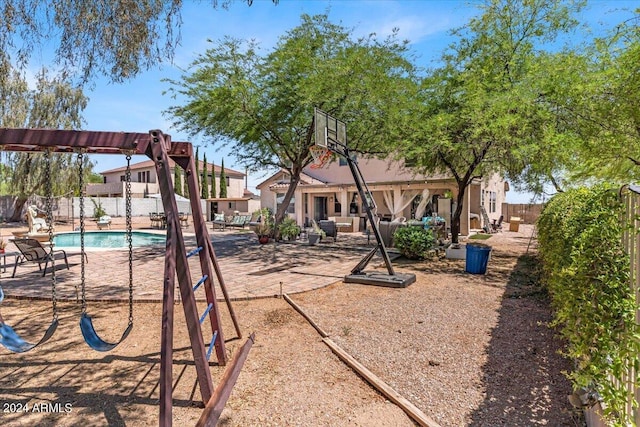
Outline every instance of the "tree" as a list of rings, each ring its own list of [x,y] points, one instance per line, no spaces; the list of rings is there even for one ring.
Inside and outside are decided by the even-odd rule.
[[[211,187],[211,198],[215,198],[217,197],[216,188],[215,167],[215,165],[213,162],[212,164],[212,168]]]
[[[413,160],[423,172],[443,172],[453,177],[457,183],[456,204],[451,223],[452,242],[457,243],[460,229],[460,218],[467,188],[474,181],[495,172],[515,171],[525,167],[516,153],[524,147],[534,146],[545,140],[547,107],[538,105],[538,93],[530,85],[529,74],[537,57],[536,46],[544,47],[546,42],[553,42],[559,33],[572,28],[576,23],[571,17],[571,11],[579,9],[580,5],[561,1],[534,0],[527,2],[512,0],[488,0],[482,5],[483,13],[455,33],[460,39],[443,56],[443,65],[423,80],[420,97],[413,112],[407,115],[408,136],[402,150],[402,157]]]
[[[72,87],[58,77],[52,79],[44,68],[36,76],[36,89],[29,89],[24,75],[5,63],[2,69],[10,78],[0,82],[0,95],[3,101],[0,113],[0,126],[5,127],[44,128],[63,128],[67,129],[80,127],[82,122],[81,111],[85,108],[87,100],[81,89]],[[15,196],[11,221],[20,221],[22,210],[29,197],[35,194],[45,194],[47,179],[50,182],[53,196],[67,194],[71,188],[74,194],[79,194],[79,186],[77,162],[72,154],[52,154],[50,175],[46,177],[44,156],[41,152],[27,153],[6,153],[6,165],[3,169],[10,194]],[[91,175],[92,164],[85,155],[84,162],[85,180]]]
[[[181,10],[182,0],[125,0],[117,2],[77,1],[58,1],[53,4],[36,0],[0,0],[0,8],[3,18],[0,22],[0,60],[16,64],[20,70],[26,69],[32,56],[39,56],[44,45],[55,53],[53,61],[61,71],[63,80],[74,76],[77,83],[85,84],[97,75],[105,75],[115,82],[120,82],[130,78],[145,70],[157,65],[159,61],[172,59],[175,48],[180,40],[179,29],[182,23]],[[213,7],[229,5],[233,0],[212,0]],[[0,72],[0,79],[7,79],[8,75]]]
[[[201,184],[201,198],[206,200],[209,196],[209,191],[208,180],[209,182],[208,173],[208,165],[207,160],[206,153],[204,153],[203,158],[203,168]]]
[[[580,160],[576,165],[575,171],[578,178],[607,180],[618,184],[634,182],[640,179],[640,112],[638,108],[640,101],[640,71],[637,65],[640,59],[640,7],[631,17],[613,28],[605,37],[596,39],[587,54],[594,59],[589,61],[576,88],[576,96],[565,106],[567,114],[571,114],[581,135]]]
[[[382,41],[372,35],[355,40],[351,31],[329,22],[327,15],[302,15],[300,25],[283,35],[271,53],[261,57],[256,43],[226,38],[197,58],[189,71],[176,81],[171,81],[171,93],[186,98],[186,104],[169,108],[179,129],[212,137],[214,144],[230,145],[239,163],[252,170],[285,169],[290,174],[290,185],[275,215],[277,225],[282,221],[300,178],[301,172],[312,160],[309,149],[314,145],[312,115],[314,107],[318,107],[347,122],[350,148],[363,153],[379,153],[383,142],[397,134],[395,127],[404,113],[413,81],[414,68],[408,58],[407,42],[398,41],[395,34]]]
[[[227,196],[227,189],[226,176],[224,166],[224,160],[223,158],[221,162],[220,179],[220,188],[219,197],[222,198],[226,198]]]
[[[191,198],[190,197],[189,187],[187,181],[186,172],[182,170],[181,174],[182,190],[182,195],[187,198]]]
[[[180,169],[178,165],[176,164],[175,163],[174,170],[174,193],[177,195],[181,196],[183,195],[182,188],[182,174]]]
[[[538,140],[519,144],[512,152],[514,162],[505,168],[508,176],[517,189],[538,195],[546,193],[550,188],[554,192],[562,192],[573,183],[571,176],[580,163],[583,130],[575,116],[576,109],[584,100],[585,80],[588,80],[589,57],[576,52],[567,51],[549,54],[540,54],[533,63],[527,75],[523,77],[522,87],[529,87],[528,103],[534,105],[538,120]]]

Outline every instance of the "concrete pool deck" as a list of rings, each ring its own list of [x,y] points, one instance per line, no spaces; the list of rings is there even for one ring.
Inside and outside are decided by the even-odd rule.
[[[230,297],[235,300],[269,297],[283,293],[297,293],[324,287],[342,280],[373,245],[363,233],[339,233],[337,241],[310,246],[297,243],[271,243],[260,246],[254,233],[247,231],[212,231],[209,224],[209,232],[226,287]],[[87,250],[88,262],[85,266],[85,287],[87,299],[94,301],[128,301],[128,251],[124,249],[110,250]],[[164,247],[142,247],[134,249],[133,259],[134,273],[134,302],[161,301],[163,289]],[[50,299],[51,287],[51,273],[42,278],[37,263],[27,263],[17,266],[16,278],[11,278],[14,257],[9,254],[6,258],[7,270],[0,270],[0,283],[7,297]],[[70,269],[66,269],[62,260],[56,259],[56,293],[59,300],[75,300],[80,286],[81,268],[79,251],[66,248]],[[189,268],[194,285],[202,275],[197,257],[191,257],[189,261]],[[150,228],[149,218],[137,218],[133,221],[135,230],[161,232]],[[183,231],[187,250],[195,247],[195,236],[191,225]],[[111,231],[124,229],[124,218],[114,218]],[[5,239],[12,231],[24,226],[5,226],[0,230]],[[73,226],[60,226],[56,225],[56,231],[70,231]],[[216,280],[216,297],[222,300],[222,293]],[[377,255],[369,265],[379,265],[382,260]],[[196,292],[197,299],[204,299],[204,292]],[[87,226],[87,231],[96,225],[91,221]],[[15,250],[10,243],[7,248],[7,252]]]

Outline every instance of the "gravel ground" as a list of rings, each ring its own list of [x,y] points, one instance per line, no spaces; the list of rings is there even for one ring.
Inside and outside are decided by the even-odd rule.
[[[393,265],[400,271],[415,271],[418,281],[404,290],[338,283],[323,289],[291,296],[340,346],[442,426],[582,426],[582,419],[572,410],[566,397],[572,390],[561,372],[571,366],[557,354],[562,345],[546,325],[551,317],[547,299],[529,273],[537,266],[534,258],[525,255],[530,236],[525,226],[520,233],[504,232],[486,241],[494,247],[487,276],[464,274],[464,261],[441,259],[416,263],[398,260]],[[219,423],[225,426],[410,426],[415,425],[402,411],[371,388],[329,350],[314,329],[281,298],[235,302],[234,307],[245,336],[254,331],[257,338]],[[113,352],[99,355],[86,347],[76,325],[80,308],[75,303],[62,303],[61,325],[54,338],[34,352],[14,356],[0,349],[0,403],[71,403],[73,410],[64,413],[0,412],[0,419],[5,425],[72,426],[144,426],[157,424],[161,305],[153,303],[135,305],[136,324],[129,338]],[[176,306],[173,425],[193,425],[202,411],[182,310]],[[22,331],[38,336],[42,320],[50,317],[50,305],[45,302],[8,299],[2,305],[2,315]],[[95,317],[96,327],[106,340],[118,338],[126,322],[126,305],[102,304]],[[230,320],[223,309],[223,323],[226,327],[229,354],[238,349],[245,341],[234,339]],[[215,384],[222,375],[224,368],[211,365]]]
[[[561,345],[547,325],[551,318],[548,301],[531,276],[537,265],[535,257],[526,254],[531,228],[525,227],[520,233],[503,232],[486,241],[494,247],[486,276],[464,274],[464,261],[447,260],[427,261],[419,263],[398,261],[397,270],[416,272],[418,281],[406,289],[392,289],[343,284],[296,296],[294,300],[341,346],[442,426],[530,426],[534,425],[567,426],[583,425],[580,416],[573,411],[567,400],[572,388],[561,372],[570,369],[570,364],[557,353]]]

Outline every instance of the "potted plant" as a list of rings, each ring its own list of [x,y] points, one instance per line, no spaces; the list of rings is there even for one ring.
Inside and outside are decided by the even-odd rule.
[[[287,217],[283,219],[282,223],[279,225],[278,230],[282,238],[286,240],[293,240],[300,234],[301,228],[297,225],[296,221],[292,218]]]
[[[314,231],[310,231],[308,234],[308,242],[310,245],[314,245],[318,243],[318,242],[321,238],[321,234]]]
[[[272,232],[272,228],[269,224],[263,223],[259,223],[261,224],[256,225],[254,230],[258,237],[258,239],[261,244],[266,244],[269,240]]]
[[[258,222],[252,224],[253,230],[257,235],[260,243],[263,244],[268,243],[269,240],[273,233],[273,217],[269,208],[263,208],[255,213],[259,213]]]

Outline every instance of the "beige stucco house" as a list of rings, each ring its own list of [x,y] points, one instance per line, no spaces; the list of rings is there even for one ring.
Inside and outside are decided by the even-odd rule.
[[[404,216],[407,220],[434,213],[446,219],[449,228],[457,191],[457,187],[454,180],[444,175],[432,175],[428,176],[417,174],[401,162],[375,159],[364,159],[357,162],[377,207],[377,213],[381,218],[390,220]],[[352,175],[346,161],[341,158],[319,169],[305,168],[288,212],[301,225],[313,219],[317,220],[332,217],[355,217],[359,223],[353,230],[364,230],[366,214],[362,207]],[[488,177],[474,181],[466,193],[461,220],[461,235],[468,235],[471,228],[480,228],[482,224],[481,206],[485,207],[490,220],[498,220],[501,214],[501,205],[505,201],[508,184],[496,173]],[[258,185],[262,207],[268,207],[275,210],[284,197],[289,184],[289,174],[285,171],[280,171]]]
[[[206,205],[207,218],[210,218],[212,213],[220,213],[231,214],[235,211],[250,212],[259,208],[259,203],[254,195],[246,190],[246,174],[225,167],[225,172],[227,188],[227,198],[208,198]],[[140,198],[149,196],[160,192],[154,162],[149,160],[131,164],[131,185],[132,197]],[[88,184],[86,189],[87,197],[122,197],[125,192],[125,177],[126,167],[120,167],[102,172],[103,184]],[[218,193],[220,188],[220,178],[221,166],[208,164],[208,170],[209,188],[211,188],[211,180],[214,175]],[[172,181],[175,162],[169,159]],[[200,160],[199,167],[202,172],[205,164]]]

